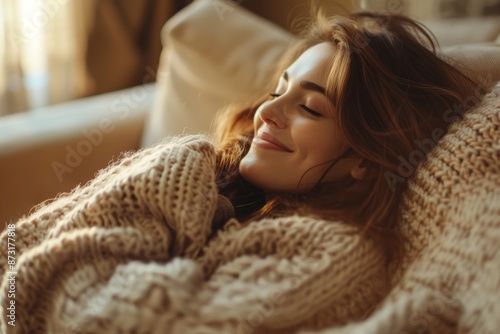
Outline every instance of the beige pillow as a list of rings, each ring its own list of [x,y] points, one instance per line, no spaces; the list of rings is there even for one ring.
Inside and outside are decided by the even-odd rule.
[[[162,31],[162,42],[164,46],[161,56],[156,93],[152,112],[147,120],[141,146],[148,146],[167,136],[181,134],[208,133],[213,117],[217,111],[234,101],[240,101],[250,98],[259,92],[273,70],[277,61],[285,50],[295,39],[292,35],[281,28],[251,13],[235,3],[218,0],[196,0],[168,21]]]
[[[143,136],[142,146],[148,146],[167,136],[181,134],[210,133],[212,120],[217,111],[234,101],[242,101],[260,92],[272,72],[279,57],[296,38],[281,28],[255,15],[234,3],[218,0],[197,0],[169,20],[162,32],[163,49],[161,57],[157,88],[152,112],[149,116]],[[444,57],[453,64],[469,69],[475,73],[479,79],[485,79],[492,83],[499,80],[500,58],[500,50],[498,44],[471,44],[443,49]]]
[[[488,17],[475,17],[461,18],[445,19],[438,21],[425,21],[423,22],[433,33],[442,47],[452,46],[462,44],[472,44],[489,42],[494,41],[496,37],[500,32],[500,16],[490,16]]]
[[[464,44],[442,48],[442,58],[446,60],[449,63],[461,69],[477,81],[492,88],[494,83],[500,81],[500,43],[493,42],[491,43],[482,43]]]

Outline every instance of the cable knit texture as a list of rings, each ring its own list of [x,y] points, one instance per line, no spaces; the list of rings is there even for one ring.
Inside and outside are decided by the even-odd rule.
[[[500,325],[500,250],[500,87],[498,83],[476,108],[451,125],[449,131],[418,167],[402,200],[402,213],[399,227],[407,239],[403,262],[387,269],[382,248],[369,238],[362,238],[353,227],[343,223],[296,216],[256,221],[243,225],[231,218],[215,236],[210,237],[218,200],[215,178],[215,155],[213,145],[201,135],[166,140],[153,147],[126,155],[100,173],[89,183],[44,205],[16,223],[15,327],[8,325],[7,308],[13,299],[8,296],[10,269],[5,261],[0,262],[2,281],[0,300],[3,309],[0,325],[1,333],[371,333],[496,333]],[[2,258],[7,259],[8,234],[6,229],[0,237]]]

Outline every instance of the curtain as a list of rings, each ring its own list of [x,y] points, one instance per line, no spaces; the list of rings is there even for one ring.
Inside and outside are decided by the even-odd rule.
[[[85,56],[86,42],[95,0],[0,0],[1,9],[0,20],[0,115],[4,115],[19,112],[84,96],[89,86],[88,76],[85,66]]]
[[[27,108],[26,96],[23,83],[22,84],[23,72],[19,57],[22,39],[18,32],[13,28],[19,26],[17,11],[16,1],[1,0],[0,4],[3,8],[0,12],[0,115],[17,112]]]
[[[88,37],[88,46],[86,56],[86,65],[92,81],[92,87],[88,94],[100,94],[150,82],[155,81],[162,46],[160,34],[163,26],[168,19],[178,11],[191,2],[190,0],[99,0],[95,9],[93,26]]]

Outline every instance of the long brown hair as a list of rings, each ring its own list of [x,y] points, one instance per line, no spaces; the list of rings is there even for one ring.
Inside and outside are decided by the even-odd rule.
[[[243,108],[229,109],[218,118],[218,137],[220,145],[217,162],[220,178],[220,191],[235,204],[237,215],[239,219],[256,219],[269,216],[288,215],[294,213],[311,215],[327,219],[338,219],[360,226],[361,232],[380,238],[390,254],[397,256],[402,241],[395,228],[399,213],[399,204],[410,173],[401,176],[401,163],[413,152],[421,149],[421,142],[428,144],[434,130],[441,129],[445,132],[452,116],[461,117],[469,107],[465,102],[466,98],[485,90],[481,86],[459,70],[436,56],[436,43],[432,34],[424,26],[405,16],[365,12],[327,18],[318,10],[315,18],[296,45],[284,55],[275,75],[270,81],[274,85],[285,68],[295,61],[305,50],[319,43],[327,42],[335,45],[337,51],[332,57],[332,65],[328,73],[326,91],[335,111],[333,115],[350,149],[346,154],[362,158],[364,166],[371,177],[366,180],[369,189],[357,198],[347,198],[342,194],[356,181],[350,178],[339,184],[319,182],[312,192],[304,194],[294,193],[273,195],[272,200],[266,200],[264,193],[244,180],[238,173],[239,162],[248,151],[253,134],[253,117],[260,104],[269,98],[269,90],[253,104]],[[332,160],[330,168],[337,162]]]

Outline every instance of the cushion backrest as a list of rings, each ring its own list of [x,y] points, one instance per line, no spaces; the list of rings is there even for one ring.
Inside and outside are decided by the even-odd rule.
[[[214,0],[198,0],[182,10],[167,22],[162,31],[163,50],[161,55],[156,94],[152,112],[146,124],[142,145],[147,146],[153,144],[165,136],[181,134],[209,133],[214,115],[232,102],[249,99],[262,89],[272,72],[277,61],[290,44],[295,41],[295,37],[281,28],[230,2]]]

